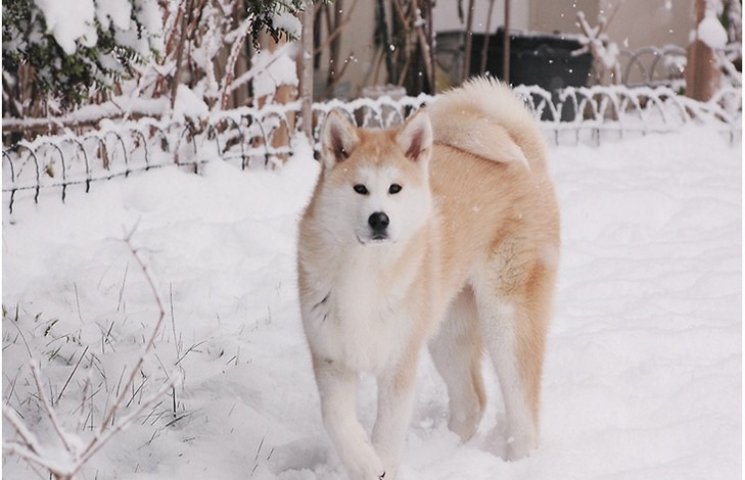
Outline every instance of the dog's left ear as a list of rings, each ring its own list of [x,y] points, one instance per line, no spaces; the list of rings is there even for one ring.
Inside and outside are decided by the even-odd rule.
[[[396,141],[405,154],[407,158],[415,162],[426,162],[429,158],[431,153],[433,138],[431,122],[430,118],[426,109],[421,109],[410,117],[396,134]]]

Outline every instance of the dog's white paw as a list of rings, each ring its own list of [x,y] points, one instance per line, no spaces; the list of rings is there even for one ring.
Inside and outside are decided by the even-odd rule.
[[[350,480],[390,480],[390,476],[387,473],[381,461],[377,457],[359,458],[352,462],[351,462],[346,465]]]
[[[380,456],[385,470],[384,474],[379,478],[382,480],[395,480],[397,477],[398,463],[396,459],[392,456],[387,455],[383,452],[380,452]]]
[[[508,436],[505,453],[505,460],[510,461],[517,461],[530,455],[531,451],[538,447],[538,442],[534,435],[522,435],[518,436]]]
[[[466,442],[474,436],[478,428],[483,413],[479,410],[469,409],[471,410],[460,410],[455,413],[451,413],[448,423],[448,428],[459,436],[462,442]]]

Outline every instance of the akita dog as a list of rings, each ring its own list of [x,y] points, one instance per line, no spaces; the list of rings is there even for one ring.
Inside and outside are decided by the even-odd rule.
[[[487,351],[498,374],[507,415],[507,459],[518,459],[537,446],[540,384],[545,338],[550,313],[560,245],[558,207],[545,162],[546,148],[534,118],[509,88],[485,79],[477,79],[437,98],[431,105],[413,115],[399,129],[373,130],[355,128],[341,113],[330,112],[322,129],[321,175],[300,225],[298,261],[299,289],[302,316],[320,396],[324,424],[350,477],[354,480],[391,480],[396,473],[412,408],[416,369],[422,347],[428,343],[435,365],[447,384],[449,399],[449,427],[465,441],[476,432],[486,404],[481,369],[483,348]],[[356,417],[356,387],[360,372],[375,374],[378,385],[377,418],[370,439]]]

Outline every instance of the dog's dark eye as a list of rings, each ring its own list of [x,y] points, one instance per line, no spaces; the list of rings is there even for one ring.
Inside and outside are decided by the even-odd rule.
[[[391,194],[395,194],[399,193],[402,189],[402,186],[398,184],[394,183],[395,184],[391,184],[388,191]]]
[[[367,195],[369,192],[365,185],[360,184],[356,184],[353,188],[356,193],[363,195]]]

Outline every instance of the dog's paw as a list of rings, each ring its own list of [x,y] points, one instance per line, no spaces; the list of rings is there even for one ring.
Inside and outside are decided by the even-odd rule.
[[[455,413],[451,413],[448,423],[448,429],[457,434],[464,443],[471,439],[475,434],[478,428],[482,416],[480,411],[476,410],[462,410]]]
[[[350,480],[391,480],[390,475],[387,475],[382,463],[377,457],[373,458],[359,459],[352,464],[347,465]]]
[[[382,463],[384,472],[380,475],[380,479],[387,480],[396,480],[398,476],[397,474],[400,461],[396,452],[392,452],[383,445],[378,442],[374,443],[374,447]]]
[[[537,449],[537,441],[533,436],[527,435],[518,437],[510,436],[507,440],[504,459],[508,461],[516,461],[529,456],[532,450]]]
[[[377,480],[396,480],[397,478],[397,469],[392,467],[386,463],[385,470],[379,475]]]

